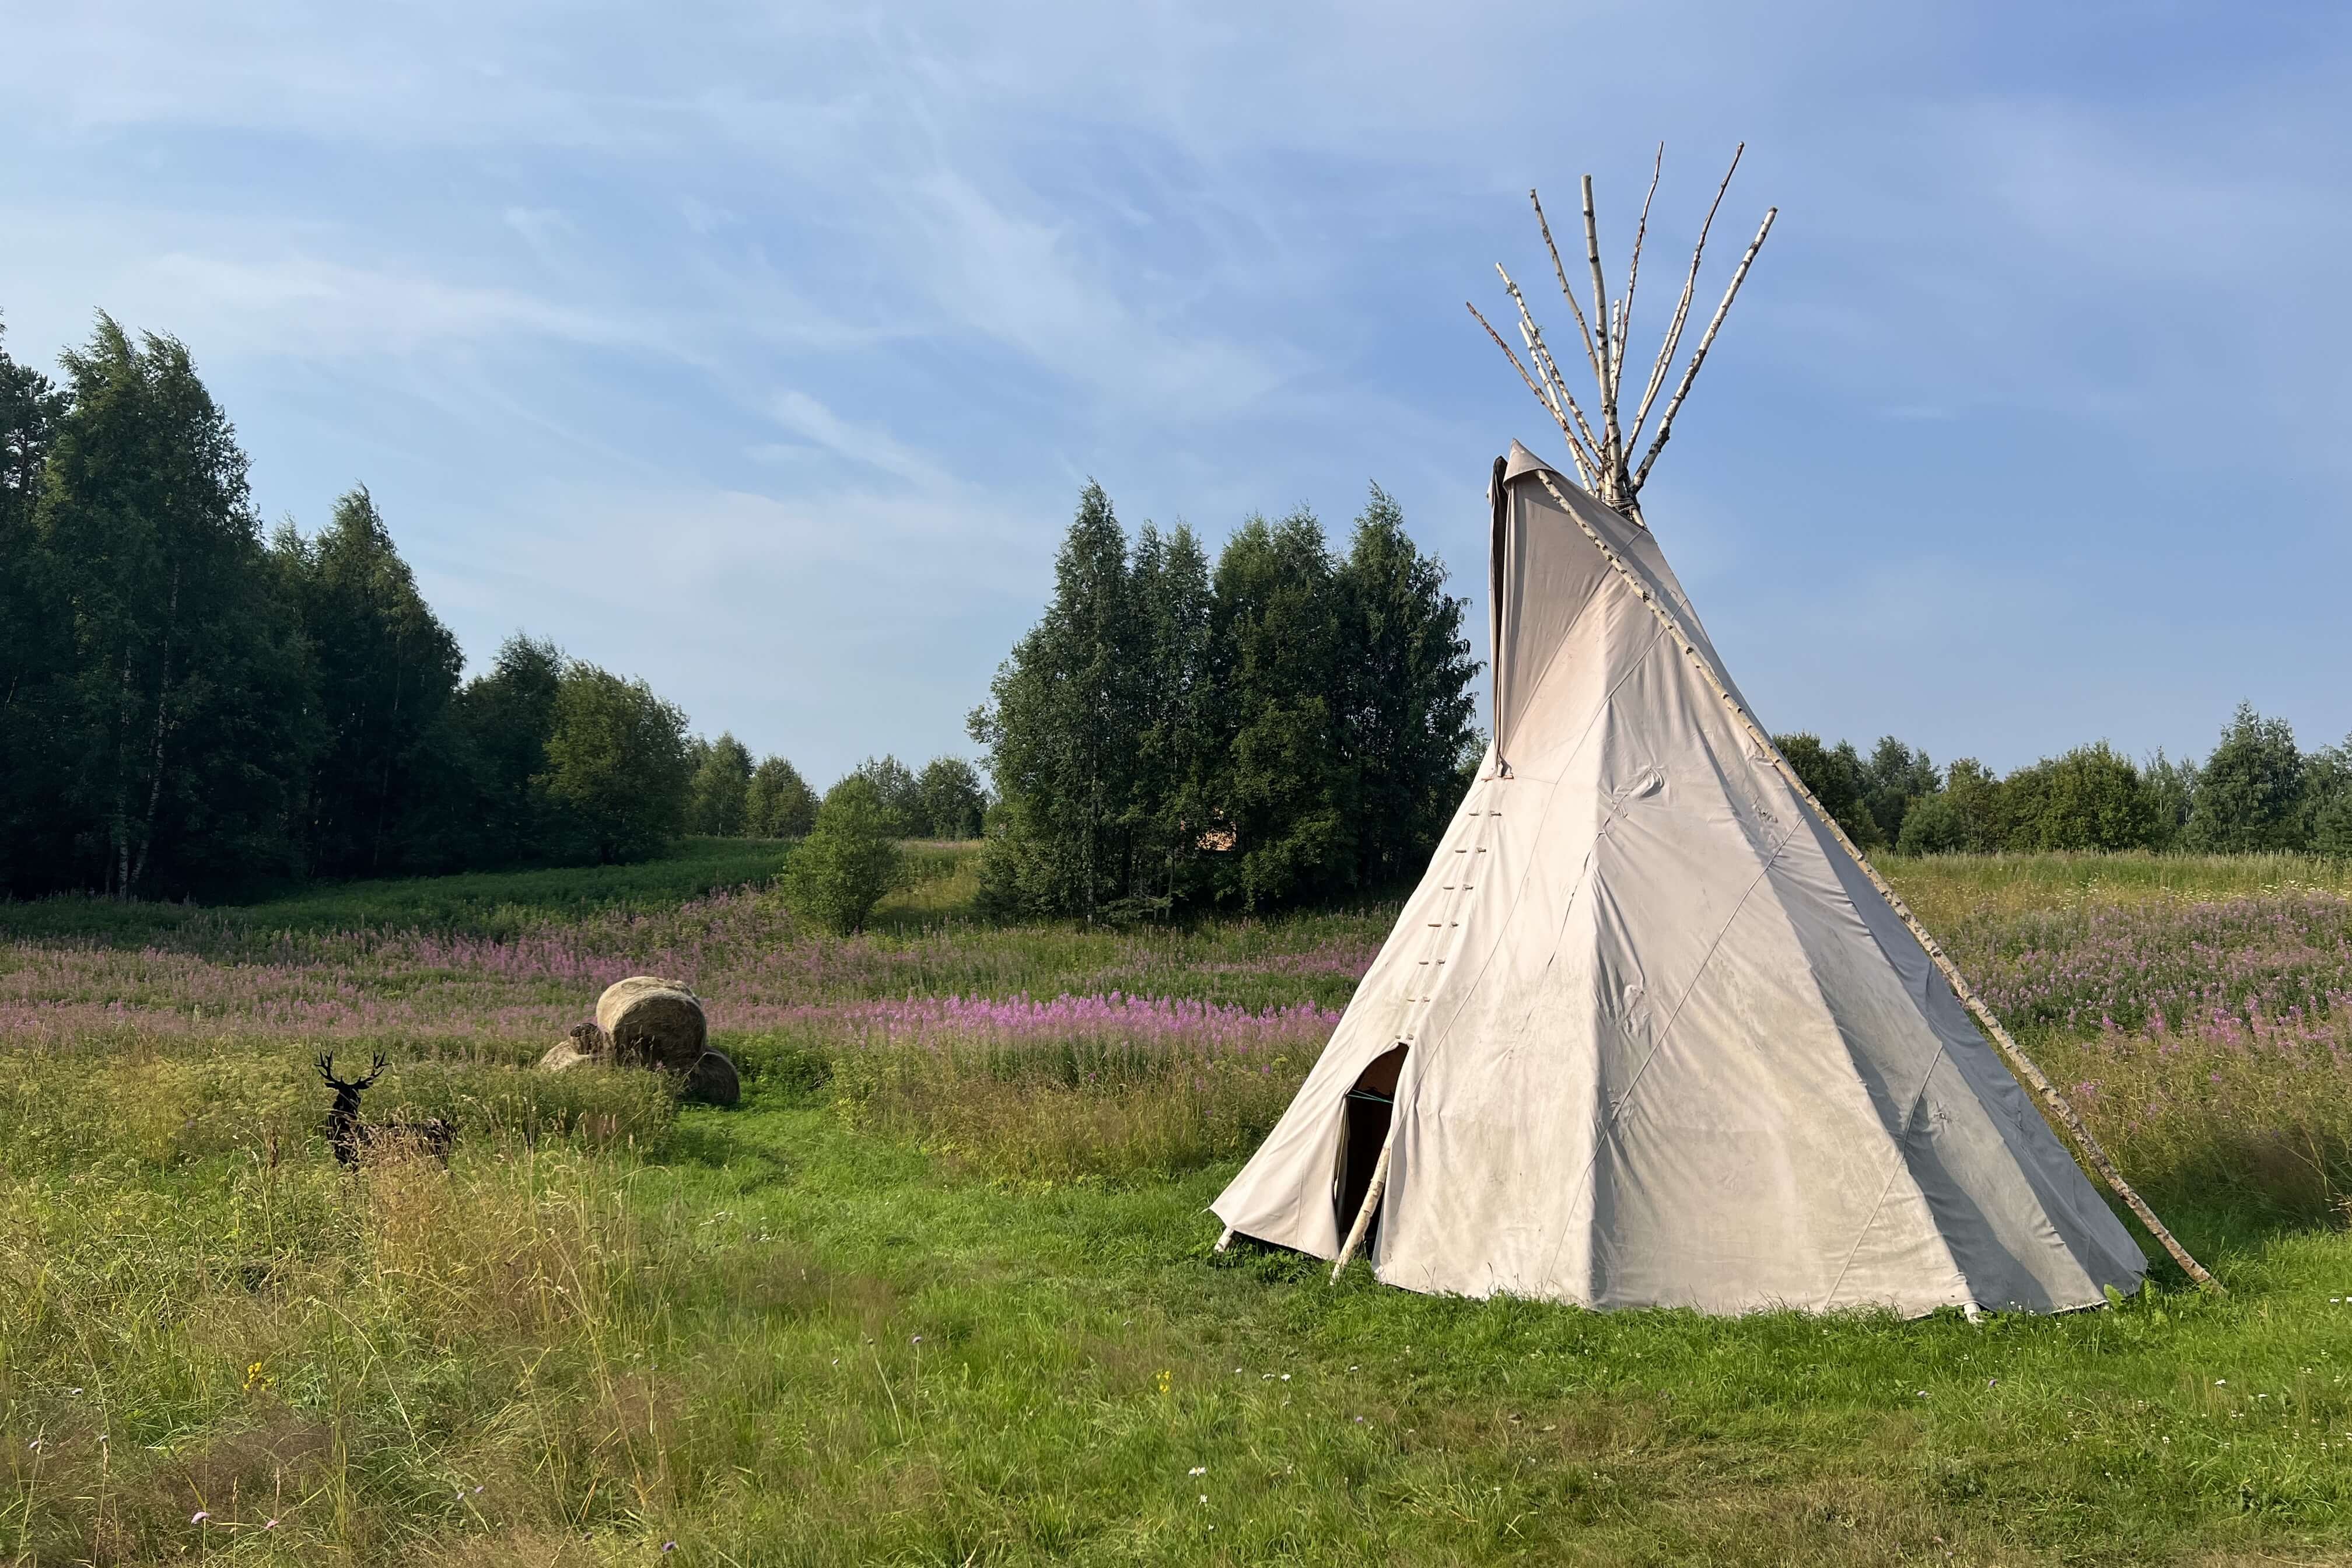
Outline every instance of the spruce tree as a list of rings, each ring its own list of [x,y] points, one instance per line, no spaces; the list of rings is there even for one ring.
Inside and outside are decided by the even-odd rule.
[[[1401,886],[1422,873],[1461,797],[1458,763],[1475,737],[1476,661],[1461,630],[1466,601],[1445,595],[1444,565],[1413,545],[1395,501],[1375,484],[1337,578],[1343,618],[1341,667],[1348,698],[1342,733],[1358,817],[1353,880],[1368,889]]]
[[[45,375],[11,359],[0,339],[0,756],[8,760],[0,769],[0,893],[41,891],[70,879],[71,847],[61,811],[70,751],[58,744],[70,639],[33,524],[46,457],[67,398]]]
[[[479,826],[470,861],[487,865],[512,864],[562,858],[551,840],[550,814],[533,782],[547,771],[547,746],[556,728],[557,701],[567,660],[553,642],[517,634],[501,646],[490,669],[468,683],[458,695],[454,712],[475,769],[473,820]]]
[[[992,842],[983,864],[983,898],[992,909],[1068,913],[1091,921],[1122,896],[1129,870],[1129,822],[1138,746],[1139,629],[1129,584],[1126,536],[1102,488],[1089,481],[1056,559],[1055,595],[1043,618],[1019,641],[992,683],[992,700],[971,717],[972,737],[988,748],[990,771],[1007,810],[1006,831]]]
[[[2263,718],[2249,702],[2241,704],[2215,749],[2199,771],[2196,792],[2183,839],[2187,847],[2210,853],[2300,849],[2306,846],[2311,825],[2305,808],[2303,760],[2286,720]]]
[[[1190,528],[1180,523],[1167,534],[1148,523],[1140,530],[1134,553],[1131,584],[1139,641],[1138,746],[1126,821],[1133,847],[1132,869],[1124,894],[1138,912],[1167,913],[1197,897],[1202,889],[1202,842],[1223,826],[1208,793],[1215,761],[1215,693],[1211,660],[1213,599],[1207,554]]]
[[[433,839],[442,829],[432,819],[465,810],[462,780],[436,740],[457,688],[462,661],[457,640],[425,604],[370,493],[362,486],[340,498],[327,529],[311,541],[287,527],[272,545],[302,633],[320,743],[305,780],[301,834],[310,868],[321,875],[342,877],[383,874],[412,864],[415,839]]]
[[[1311,512],[1301,510],[1276,524],[1255,517],[1230,539],[1216,564],[1211,646],[1221,766],[1211,787],[1211,800],[1235,837],[1232,858],[1219,864],[1213,879],[1219,900],[1249,910],[1335,895],[1356,885],[1354,781],[1346,762],[1341,601],[1324,533]]]

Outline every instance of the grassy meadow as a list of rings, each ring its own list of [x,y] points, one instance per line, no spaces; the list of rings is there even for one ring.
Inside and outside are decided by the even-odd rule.
[[[2352,1563],[2352,870],[2298,858],[1990,858],[1885,862],[1891,876],[2231,1295],[2204,1297],[2163,1265],[2149,1293],[2106,1310],[2053,1319],[1706,1318],[1413,1297],[1276,1253],[1216,1253],[1209,1201],[1286,1102],[1386,931],[1386,910],[1121,932],[973,923],[969,851],[917,846],[918,876],[866,935],[842,941],[801,930],[770,887],[782,847],[702,840],[655,866],[352,884],[236,910],[56,901],[0,906],[0,1563]],[[747,1077],[740,1108],[682,1110],[633,1076],[524,1071],[614,978],[636,972],[688,980]],[[453,1166],[392,1163],[347,1177],[325,1149],[312,1054],[393,1057],[369,1116],[444,1115],[461,1129]]]

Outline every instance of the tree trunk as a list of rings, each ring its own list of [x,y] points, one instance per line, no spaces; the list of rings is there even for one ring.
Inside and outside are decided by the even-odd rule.
[[[176,607],[181,581],[181,568],[175,563],[167,607],[167,617],[162,647],[155,721],[151,750],[151,784],[136,861],[124,886],[123,895],[126,900],[143,876],[152,847],[163,776],[164,747],[168,729],[167,708],[170,687],[169,661],[176,624]]]
[[[130,782],[128,759],[132,700],[132,644],[126,638],[122,654],[121,676],[115,741],[115,781],[110,833],[111,855],[104,876],[107,896],[127,900],[130,873],[129,817]]]

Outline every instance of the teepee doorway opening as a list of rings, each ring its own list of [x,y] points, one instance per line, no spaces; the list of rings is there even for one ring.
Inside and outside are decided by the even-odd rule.
[[[1396,1090],[1408,1049],[1402,1042],[1367,1065],[1346,1097],[1334,1184],[1334,1212],[1337,1227],[1344,1235],[1362,1210],[1392,1123]],[[1363,1245],[1370,1248],[1377,1237],[1380,1207],[1376,1202],[1367,1226]]]

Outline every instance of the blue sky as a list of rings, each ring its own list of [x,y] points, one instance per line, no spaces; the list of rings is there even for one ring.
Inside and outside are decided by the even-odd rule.
[[[1598,177],[1606,246],[1622,256],[1654,142],[1668,143],[1636,347],[1660,331],[1673,273],[1733,143],[1748,141],[1706,293],[1770,203],[1782,216],[1643,499],[1646,512],[1765,722],[2015,764],[2085,739],[2200,753],[2241,697],[2291,719],[2307,744],[2352,731],[2351,371],[2342,276],[2352,231],[2352,13],[2335,5],[1734,4],[976,7],[35,5],[0,0],[0,304],[14,354],[46,363],[104,310],[187,341],[249,449],[262,511],[317,527],[340,490],[364,480],[477,668],[517,627],[651,682],[708,731],[792,756],[820,785],[867,753],[970,752],[961,720],[1042,600],[1079,485],[1099,478],[1129,523],[1186,520],[1215,541],[1250,512],[1311,505],[1339,536],[1376,479],[1477,597],[1486,465],[1514,435],[1558,458],[1559,439],[1461,305],[1498,303],[1496,259],[1531,284],[1546,271],[1524,191],[1570,210],[1578,174]]]

